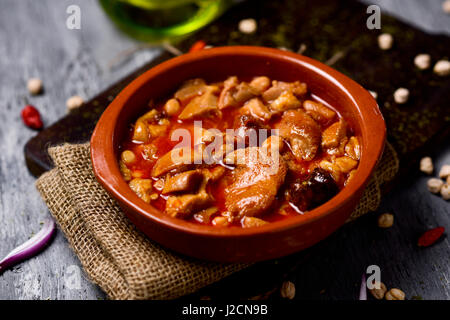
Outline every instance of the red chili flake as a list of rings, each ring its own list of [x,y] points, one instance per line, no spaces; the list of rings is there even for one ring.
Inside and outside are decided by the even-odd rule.
[[[204,49],[206,45],[206,41],[205,43],[203,40],[199,40],[197,41],[193,44],[189,50],[189,52],[194,52],[199,51]]]
[[[445,228],[443,227],[436,227],[438,228],[431,229],[425,232],[418,240],[418,246],[423,247],[427,247],[433,244],[441,237],[445,230]]]
[[[38,130],[42,128],[43,127],[43,123],[39,112],[35,107],[31,105],[27,105],[21,112],[22,119],[25,125],[29,127],[30,128]]]

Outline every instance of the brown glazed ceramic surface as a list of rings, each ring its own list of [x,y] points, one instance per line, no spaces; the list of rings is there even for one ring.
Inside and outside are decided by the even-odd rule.
[[[91,155],[94,172],[98,180],[117,201],[130,220],[150,238],[166,247],[187,255],[203,259],[227,262],[247,262],[263,260],[284,256],[306,248],[327,237],[344,223],[355,207],[383,151],[386,133],[385,123],[376,102],[367,90],[337,71],[315,60],[290,52],[261,47],[232,46],[209,49],[183,55],[165,62],[149,70],[126,87],[108,107],[99,121],[91,139]],[[306,214],[254,228],[220,228],[190,223],[180,219],[172,218],[143,201],[135,195],[121,175],[117,161],[118,147],[130,123],[140,115],[150,99],[163,97],[171,92],[187,79],[198,77],[211,81],[221,81],[232,74],[242,78],[265,75],[272,79],[287,81],[299,80],[307,83],[310,92],[335,107],[350,124],[362,143],[362,155],[355,177],[331,200]]]

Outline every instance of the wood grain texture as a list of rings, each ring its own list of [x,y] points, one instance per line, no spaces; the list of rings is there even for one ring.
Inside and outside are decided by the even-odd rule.
[[[25,167],[22,146],[35,133],[22,126],[19,114],[27,99],[42,111],[45,123],[50,124],[65,114],[65,100],[74,93],[88,98],[153,58],[159,51],[155,49],[141,50],[119,65],[110,69],[109,64],[121,51],[137,46],[135,42],[116,31],[94,0],[0,0],[0,147],[0,222],[0,256],[7,254],[9,250],[21,243],[40,228],[40,223],[48,214],[47,208],[40,198],[34,186],[34,180]],[[431,248],[420,250],[414,246],[418,235],[427,228],[441,225],[450,230],[450,204],[426,191],[426,177],[417,174],[400,184],[384,199],[379,212],[389,211],[395,213],[395,226],[387,231],[376,227],[376,213],[364,217],[340,230],[324,242],[286,260],[263,263],[202,290],[190,298],[204,296],[246,298],[277,287],[286,278],[297,284],[297,299],[356,299],[361,274],[368,265],[376,264],[381,267],[383,280],[387,285],[402,288],[409,298],[419,296],[425,299],[450,299],[449,243],[447,238]],[[80,284],[74,288],[70,281],[79,263],[59,231],[53,244],[42,254],[0,275],[0,299],[104,299],[105,295],[82,274]],[[450,33],[450,17],[441,12],[441,1],[402,0],[386,1],[369,1],[380,4],[382,8],[429,31]],[[69,4],[78,4],[82,11],[82,30],[68,30],[65,25],[66,9]],[[39,76],[45,83],[45,95],[30,98],[26,90],[27,78]],[[436,161],[436,168],[450,161],[450,145],[436,147],[432,156]],[[270,276],[261,281],[261,271]]]

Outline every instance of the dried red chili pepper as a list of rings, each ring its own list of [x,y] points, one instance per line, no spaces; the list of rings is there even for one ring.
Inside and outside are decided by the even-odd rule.
[[[202,50],[206,47],[206,43],[202,40],[199,40],[197,41],[190,47],[189,52],[193,52]]]
[[[39,112],[35,107],[31,105],[27,105],[21,112],[22,119],[25,125],[29,127],[30,128],[38,130],[42,128],[43,127],[43,123]]]
[[[432,229],[425,232],[418,240],[418,246],[423,247],[427,247],[433,244],[441,237],[445,230],[445,228],[443,227],[439,227]]]

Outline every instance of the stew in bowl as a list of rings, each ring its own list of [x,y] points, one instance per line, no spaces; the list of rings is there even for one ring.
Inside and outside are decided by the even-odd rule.
[[[275,221],[303,214],[329,200],[352,179],[359,162],[361,150],[359,141],[348,124],[333,106],[326,105],[310,94],[305,81],[284,82],[260,76],[244,81],[235,76],[231,76],[223,81],[210,83],[200,78],[187,80],[172,95],[159,101],[149,100],[146,112],[130,125],[128,135],[121,145],[119,162],[122,175],[134,192],[144,201],[154,206],[169,216],[197,223],[221,227],[257,227]]]

